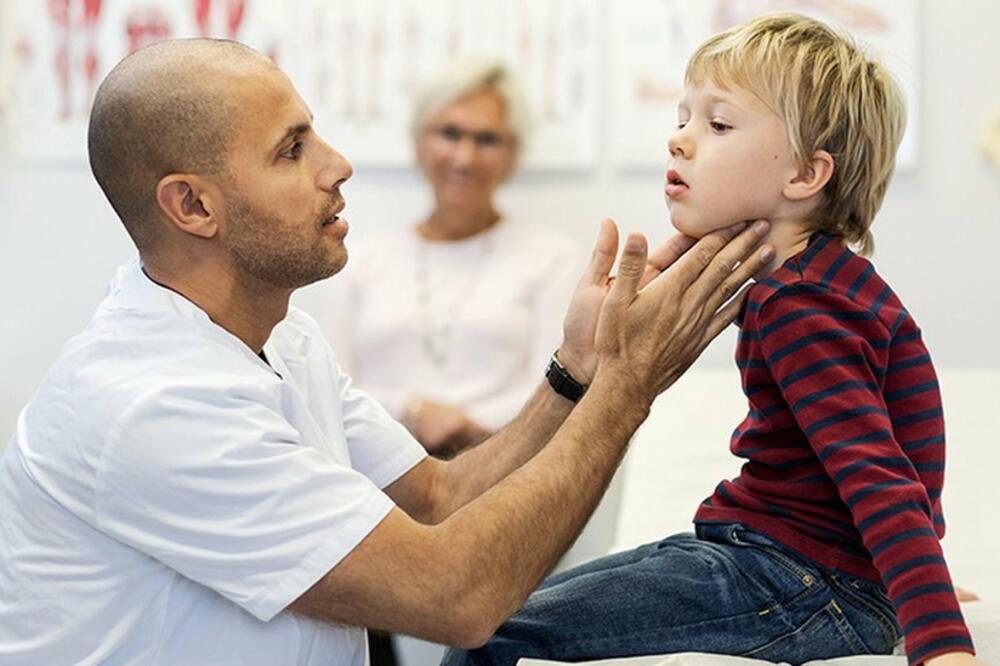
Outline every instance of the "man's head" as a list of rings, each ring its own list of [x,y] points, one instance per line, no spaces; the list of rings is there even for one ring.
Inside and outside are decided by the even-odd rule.
[[[720,92],[716,97],[746,96],[744,100],[768,110],[780,121],[785,136],[783,149],[775,142],[769,154],[745,154],[752,179],[762,178],[765,186],[771,185],[766,176],[777,168],[791,168],[791,180],[780,181],[783,204],[810,203],[805,218],[810,229],[826,230],[860,246],[865,253],[873,246],[869,228],[885,194],[895,163],[895,155],[905,127],[905,107],[901,92],[885,68],[867,58],[863,51],[848,37],[837,33],[824,24],[797,14],[773,14],[744,23],[707,40],[690,59],[685,77],[687,96]],[[754,211],[750,217],[766,216],[768,211]],[[714,109],[706,105],[710,124]],[[741,220],[725,220],[727,225]]]
[[[159,42],[124,59],[107,76],[97,91],[89,125],[88,146],[92,171],[146,261],[166,257],[209,256],[276,288],[294,288],[336,273],[347,259],[343,241],[347,225],[337,217],[344,204],[338,187],[351,175],[350,165],[311,130],[311,114],[285,75],[269,60],[246,46],[228,41],[199,39]]]

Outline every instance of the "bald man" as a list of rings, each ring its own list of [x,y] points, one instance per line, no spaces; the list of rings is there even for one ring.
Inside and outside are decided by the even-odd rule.
[[[350,163],[314,133],[309,109],[280,69],[254,51],[232,42],[194,40],[157,43],[125,59],[102,81],[90,120],[89,153],[93,173],[138,248],[138,258],[119,270],[89,325],[69,342],[20,419],[0,466],[0,664],[363,664],[367,660],[363,627],[375,627],[461,647],[479,646],[520,606],[575,538],[597,503],[650,404],[734,317],[738,303],[726,300],[770,258],[759,227],[713,235],[685,253],[692,242],[677,238],[648,254],[642,236],[628,237],[616,280],[608,276],[617,251],[617,230],[606,221],[566,318],[559,358],[516,420],[484,444],[446,463],[428,457],[410,435],[342,374],[314,321],[288,304],[294,289],[335,274],[346,262],[343,185],[352,175]]]

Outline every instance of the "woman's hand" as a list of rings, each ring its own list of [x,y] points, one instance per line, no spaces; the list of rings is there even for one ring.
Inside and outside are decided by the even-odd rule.
[[[491,432],[467,415],[460,407],[428,399],[412,398],[405,406],[401,421],[432,456],[445,457],[453,455],[464,449],[485,439]]]

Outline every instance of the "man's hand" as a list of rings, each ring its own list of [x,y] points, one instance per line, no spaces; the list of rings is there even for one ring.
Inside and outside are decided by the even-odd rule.
[[[640,404],[648,405],[683,373],[713,339],[732,322],[738,313],[742,298],[732,298],[744,283],[764,268],[773,257],[773,248],[768,246],[755,250],[768,229],[767,222],[759,221],[738,235],[738,227],[709,234],[639,291],[648,274],[646,239],[638,234],[630,234],[621,258],[618,275],[608,290],[598,318],[595,341],[599,374],[604,366],[615,371],[616,384],[623,390],[632,391]]]
[[[582,383],[589,384],[596,370],[597,358],[594,342],[596,333],[598,315],[615,277],[609,276],[617,255],[618,243],[618,228],[611,219],[604,219],[590,261],[571,300],[564,322],[564,341],[559,350],[559,359],[573,377]],[[640,290],[684,254],[696,241],[691,238],[677,233],[652,251],[647,258],[639,284]]]
[[[574,378],[589,385],[595,373],[597,365],[597,350],[595,345],[598,317],[615,279],[610,273],[616,258],[618,246],[618,230],[613,220],[603,220],[590,262],[572,298],[564,323],[564,340],[559,351],[560,360]],[[696,244],[694,239],[678,234],[664,242],[643,258],[635,287],[642,290],[676,262]],[[746,224],[739,224],[727,230],[706,236],[698,245],[698,257],[703,270],[722,248],[724,244],[745,228]],[[751,245],[742,244],[748,254],[766,232],[767,224],[761,222],[740,239],[751,239]],[[705,344],[717,335],[735,317],[739,307],[739,299],[734,299],[730,309],[717,312],[719,316],[729,315],[721,327],[706,340]],[[753,271],[740,271],[742,277],[737,286],[753,275]],[[754,271],[763,268],[763,263],[755,263]],[[715,308],[714,313],[726,302],[724,298]],[[724,285],[727,290],[734,284],[730,281]],[[739,277],[731,271],[733,279]],[[724,286],[716,282],[715,287]]]

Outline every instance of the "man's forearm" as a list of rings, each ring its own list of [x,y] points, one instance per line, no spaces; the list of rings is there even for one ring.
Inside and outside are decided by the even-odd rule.
[[[429,522],[437,523],[445,519],[469,501],[479,496],[533,457],[555,434],[572,410],[574,403],[556,394],[546,382],[542,382],[515,420],[483,442],[438,467],[434,483],[432,515]]]
[[[547,444],[524,464],[436,525],[418,522],[396,508],[349,554],[321,580],[291,605],[290,609],[325,621],[347,623],[404,633],[456,646],[471,647],[482,644],[524,601],[572,543],[601,498],[636,428],[648,413],[649,397],[637,396],[615,385],[616,378],[598,375],[590,389]],[[541,394],[531,401],[532,408],[543,409],[552,398]],[[549,419],[525,414],[528,423],[553,425]],[[562,414],[570,408],[561,404]]]
[[[543,449],[500,482],[434,528],[443,544],[449,544],[449,552],[465,554],[461,561],[451,562],[456,588],[463,590],[463,612],[499,623],[517,609],[573,542],[600,500],[621,459],[631,436],[648,414],[648,403],[615,385],[613,376],[598,377],[591,389]]]
[[[644,421],[654,397],[678,378],[709,342],[736,317],[740,304],[726,299],[773,258],[768,249],[749,257],[766,225],[727,244],[738,228],[708,235],[698,243],[700,249],[676,262],[664,261],[640,294],[647,254],[643,238],[630,235],[619,263],[619,273],[613,283],[608,274],[614,261],[616,241],[613,225],[608,221],[577,294],[566,327],[594,340],[596,374],[589,390],[575,408],[543,388],[503,437],[453,466],[426,458],[385,490],[398,505],[325,576],[291,605],[290,610],[328,621],[388,629],[464,647],[478,646],[521,604],[577,536],[601,498],[636,428]],[[434,524],[434,507],[449,504],[433,500],[438,475],[466,475],[450,483],[459,495],[448,517]],[[598,318],[579,316],[596,307],[600,310]]]

